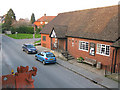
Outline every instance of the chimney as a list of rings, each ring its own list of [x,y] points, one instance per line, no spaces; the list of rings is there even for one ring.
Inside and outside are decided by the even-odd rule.
[[[43,15],[46,16],[46,14]]]

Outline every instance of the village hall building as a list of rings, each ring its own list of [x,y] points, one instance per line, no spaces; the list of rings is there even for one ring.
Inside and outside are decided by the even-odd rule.
[[[75,58],[82,57],[85,59],[86,57],[92,59],[96,60],[97,62],[101,62],[102,65],[115,65],[113,66],[120,64],[120,34],[118,26],[118,5],[113,5],[115,6],[112,6],[97,8],[82,10],[74,11],[70,12],[60,13],[50,22],[46,25],[40,33],[41,35],[41,44],[42,46],[53,50],[57,49],[67,51]]]

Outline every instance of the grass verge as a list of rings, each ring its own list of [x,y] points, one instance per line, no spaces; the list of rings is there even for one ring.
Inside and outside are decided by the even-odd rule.
[[[41,40],[36,41],[34,42],[34,46],[40,45],[41,44]]]
[[[33,38],[33,34],[11,34],[9,35],[5,34],[8,36],[15,39],[32,39]],[[35,38],[41,38],[41,35],[39,34],[35,34]]]

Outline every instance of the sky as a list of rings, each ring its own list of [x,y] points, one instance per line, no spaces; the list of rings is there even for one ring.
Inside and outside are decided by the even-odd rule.
[[[21,18],[25,18],[23,19],[27,18],[30,19],[32,14],[33,12],[35,16],[35,18],[36,20],[41,17],[45,14],[48,16],[56,16],[60,13],[68,12],[73,11],[87,9],[101,7],[116,5],[118,5],[118,3],[120,0],[2,0],[0,5],[0,16],[4,15],[5,14],[9,11],[10,8],[12,8],[16,16],[16,19],[19,20]]]

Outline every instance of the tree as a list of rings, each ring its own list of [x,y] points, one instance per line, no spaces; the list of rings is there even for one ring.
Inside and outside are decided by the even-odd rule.
[[[35,21],[35,17],[34,13],[32,13],[31,18],[31,23],[33,24]]]
[[[15,14],[12,9],[10,9],[7,14],[14,20],[16,20],[16,18]]]
[[[4,31],[5,30],[10,30],[11,26],[14,21],[16,21],[16,17],[15,14],[12,9],[9,9],[9,10],[6,15],[5,20],[5,22],[2,27],[3,29],[3,33]]]

